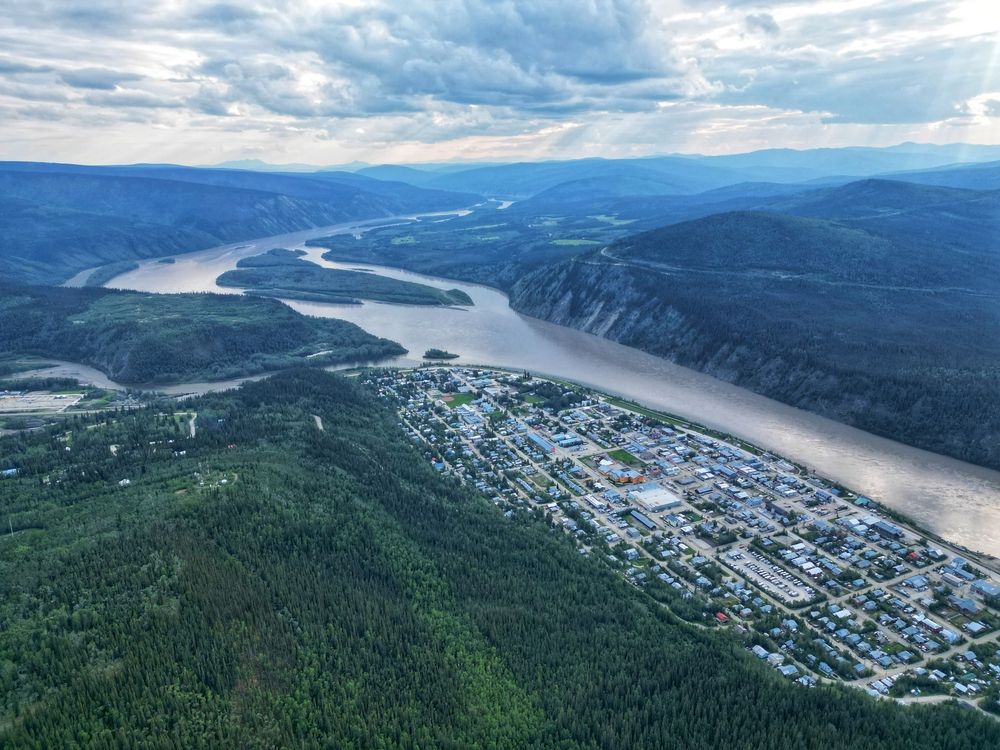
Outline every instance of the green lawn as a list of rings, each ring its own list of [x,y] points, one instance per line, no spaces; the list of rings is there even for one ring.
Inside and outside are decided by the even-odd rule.
[[[472,393],[456,393],[454,394],[446,394],[445,399],[448,399],[450,395],[450,400],[445,400],[448,407],[453,409],[459,406],[470,403],[472,401],[477,397]]]
[[[619,449],[608,452],[608,454],[611,459],[618,461],[627,465],[633,465],[641,463],[639,459],[629,452],[623,449]]]

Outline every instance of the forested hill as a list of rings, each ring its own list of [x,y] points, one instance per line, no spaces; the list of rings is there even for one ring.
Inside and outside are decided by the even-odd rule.
[[[315,370],[293,372],[183,405],[198,412],[197,438],[185,438],[184,421],[158,408],[112,418],[82,416],[56,431],[0,440],[0,465],[20,468],[18,477],[0,480],[0,504],[14,531],[0,536],[0,744],[11,749],[83,746],[430,748],[684,748],[688,750],[973,750],[1000,746],[1000,722],[953,706],[907,708],[848,689],[803,689],[784,682],[725,635],[691,629],[526,511],[507,518],[487,501],[439,477],[404,439],[393,413],[357,385]]]
[[[302,315],[276,300],[236,295],[195,294],[163,295],[96,289],[16,286],[0,283],[0,352],[37,355],[92,365],[120,383],[145,384],[224,379],[306,363],[317,365],[375,361],[405,352],[399,344],[374,336],[346,321]]]
[[[754,212],[715,215],[626,238],[604,249],[527,274],[515,285],[510,302],[520,312],[602,335],[709,373],[783,401],[918,446],[1000,469],[1000,256],[988,241],[973,242],[970,221],[961,221],[950,240],[939,227],[928,235],[929,214],[918,212],[878,221],[861,218],[832,221]]]
[[[375,218],[419,211],[436,211],[464,207],[478,200],[476,196],[423,189],[407,185],[327,173],[321,176],[286,175],[176,167],[95,167],[7,162],[0,165],[0,273],[10,280],[58,284],[83,269],[122,260],[165,255],[352,220]]]

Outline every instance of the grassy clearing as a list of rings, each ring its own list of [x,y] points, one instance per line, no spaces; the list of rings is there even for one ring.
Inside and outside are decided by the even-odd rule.
[[[558,246],[591,246],[600,244],[601,243],[595,240],[572,238],[564,238],[562,239],[552,240],[551,244]]]
[[[474,394],[470,393],[457,393],[453,394],[446,394],[444,397],[445,402],[448,407],[453,409],[471,402],[476,398]]]
[[[621,449],[616,449],[608,453],[609,457],[627,465],[633,465],[641,463],[639,459],[628,451]]]
[[[624,220],[617,218],[617,215],[606,215],[603,214],[599,215],[593,215],[587,217],[597,221],[608,224],[612,226],[622,226],[630,224],[634,222],[634,220]]]

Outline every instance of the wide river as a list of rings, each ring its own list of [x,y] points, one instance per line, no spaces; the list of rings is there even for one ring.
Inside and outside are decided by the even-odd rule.
[[[277,247],[306,249],[309,259],[328,267],[365,268],[383,275],[467,292],[476,306],[463,309],[369,303],[348,306],[287,300],[291,307],[309,315],[336,317],[355,322],[371,333],[401,342],[411,353],[390,363],[413,365],[427,348],[436,347],[461,354],[456,363],[495,365],[565,378],[669,412],[737,436],[814,469],[818,473],[903,512],[946,539],[1000,557],[1000,473],[886,440],[783,404],[647,354],[592,335],[522,316],[509,308],[506,295],[493,289],[388,268],[326,262],[319,257],[323,249],[304,247],[305,239],[337,233],[359,233],[370,225],[352,224],[268,238],[176,256],[173,264],[148,261],[109,282],[108,286],[156,292],[235,291],[218,287],[214,280],[241,258]],[[171,391],[207,389],[208,384],[187,384]]]

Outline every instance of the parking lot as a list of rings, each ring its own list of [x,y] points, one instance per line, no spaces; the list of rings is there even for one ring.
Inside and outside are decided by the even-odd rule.
[[[801,603],[809,600],[815,595],[815,591],[799,577],[794,575],[757,552],[749,548],[733,549],[725,554],[725,562],[754,583],[787,603]]]

